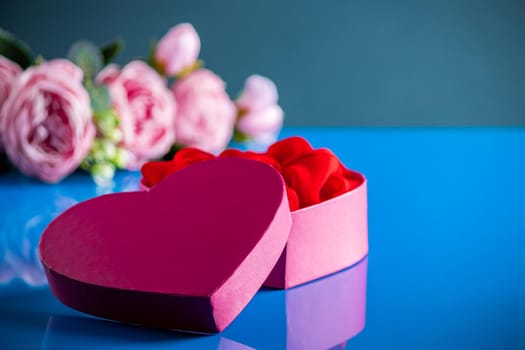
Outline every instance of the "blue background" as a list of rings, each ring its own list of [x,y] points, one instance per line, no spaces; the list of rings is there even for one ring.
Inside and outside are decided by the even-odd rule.
[[[346,345],[350,349],[525,349],[525,161],[525,129],[499,128],[494,129],[472,128],[402,128],[320,129],[295,128],[284,130],[283,136],[299,134],[310,140],[315,147],[330,147],[347,166],[367,174],[368,184],[370,252],[368,258],[367,319],[366,328]],[[48,349],[52,340],[55,348],[162,348],[215,349],[223,337],[245,346],[268,345],[256,348],[284,349],[282,335],[286,333],[286,322],[266,322],[259,316],[273,310],[276,319],[281,319],[283,291],[266,291],[259,293],[248,307],[222,335],[209,337],[189,337],[179,333],[155,331],[92,319],[71,310],[60,304],[45,287],[31,287],[20,281],[38,282],[38,261],[33,252],[43,229],[52,217],[77,201],[103,193],[109,189],[97,188],[86,174],[78,173],[55,185],[48,185],[11,173],[0,177],[0,272],[10,267],[21,277],[0,286],[0,336],[2,348],[15,349]],[[138,173],[120,172],[114,190],[131,190],[137,188]],[[336,326],[339,320],[335,319],[324,327]]]
[[[266,75],[275,80],[280,90],[282,106],[286,113],[288,125],[525,125],[525,0],[398,0],[257,1],[234,0],[148,1],[101,0],[79,1],[53,0],[1,0],[0,5],[0,25],[20,36],[47,58],[64,56],[70,44],[80,38],[87,38],[101,44],[120,34],[127,40],[127,49],[120,58],[121,62],[147,54],[151,37],[160,38],[172,25],[186,20],[194,24],[202,38],[202,59],[226,81],[233,96],[239,92],[246,77],[254,72]]]

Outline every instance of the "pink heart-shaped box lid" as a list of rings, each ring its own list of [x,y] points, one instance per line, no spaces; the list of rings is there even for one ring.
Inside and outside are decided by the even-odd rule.
[[[198,332],[220,332],[238,315],[264,282],[285,247],[291,225],[291,219],[283,180],[279,173],[269,166],[255,161],[233,158],[225,158],[203,162],[171,175],[151,191],[109,194],[92,199],[74,206],[55,219],[43,233],[39,247],[41,259],[53,293],[66,305],[87,313],[106,318],[149,326]]]

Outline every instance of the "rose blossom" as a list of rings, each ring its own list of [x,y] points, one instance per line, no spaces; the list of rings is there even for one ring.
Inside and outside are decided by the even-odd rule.
[[[178,111],[175,123],[175,128],[177,143],[189,147],[195,147],[209,152],[216,153],[224,149],[231,138],[236,115],[235,106],[225,91],[225,84],[217,75],[206,69],[200,69],[177,81],[172,88],[178,107]]]
[[[3,136],[5,150],[8,156],[18,169],[29,176],[35,176],[46,182],[57,182],[77,168],[90,149],[95,133],[95,129],[92,123],[92,113],[88,94],[82,85],[83,74],[80,68],[67,60],[57,59],[29,68],[15,79],[11,87],[11,93],[2,107],[0,119],[0,130]]]
[[[9,94],[11,84],[15,77],[22,72],[21,68],[14,62],[1,55],[0,56],[0,109],[7,98]],[[1,133],[0,135],[0,152],[3,151]]]
[[[246,81],[244,90],[241,95],[235,102],[240,111],[240,118],[237,124],[237,130],[257,143],[267,145],[275,141],[278,133],[282,126],[283,120],[283,112],[277,103],[278,97],[277,89],[275,85],[270,79],[257,75],[252,75]]]
[[[0,56],[0,107],[8,97],[10,90],[10,86],[15,77],[21,73],[22,69],[14,62],[1,55]]]
[[[200,49],[200,40],[196,31],[192,25],[188,23],[182,23],[170,29],[168,33],[159,41],[155,49],[154,58],[164,72],[172,76],[178,74],[184,69],[192,66],[196,61],[198,57]]]
[[[164,80],[155,71],[142,61],[132,61],[121,69],[114,65],[110,65],[101,71],[97,77],[97,82],[106,84],[109,90],[113,107],[116,111],[120,121],[119,127],[123,134],[122,147],[128,151],[130,156],[126,166],[130,169],[136,169],[147,160],[160,157],[167,153],[175,140],[175,134],[173,128],[176,109],[173,97]]]

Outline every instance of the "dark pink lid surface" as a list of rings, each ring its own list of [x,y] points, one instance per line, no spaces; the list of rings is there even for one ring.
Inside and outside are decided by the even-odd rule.
[[[90,305],[77,305],[80,299],[74,295],[79,288],[68,289],[67,283],[82,283],[83,287],[92,286],[115,290],[176,296],[209,298],[218,330],[224,328],[242,309],[260,287],[275,264],[286,243],[291,224],[291,217],[282,178],[272,167],[259,162],[234,158],[223,158],[200,163],[171,175],[148,192],[134,192],[105,195],[76,205],[55,219],[44,232],[39,247],[42,261],[48,274],[53,291],[65,303],[82,311],[117,319],[123,318],[105,312],[102,305],[94,305],[92,312]],[[125,321],[142,323],[133,317]]]

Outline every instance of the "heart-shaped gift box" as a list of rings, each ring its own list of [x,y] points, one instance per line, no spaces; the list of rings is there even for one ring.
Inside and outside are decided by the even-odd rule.
[[[264,285],[271,288],[287,289],[333,273],[356,263],[368,254],[367,195],[367,183],[365,177],[360,173],[347,169],[329,149],[314,149],[305,139],[298,137],[291,137],[274,143],[265,153],[245,152],[234,150],[225,150],[219,157],[236,157],[259,160],[271,165],[282,174],[287,186],[293,223],[286,247]],[[162,162],[152,162],[145,165],[142,170],[144,176],[141,180],[139,186],[141,190],[147,190],[160,181],[167,174],[178,171],[189,165],[209,159],[215,158],[215,156],[197,149],[183,149],[176,154],[172,161]]]
[[[42,235],[39,251],[52,291],[65,304],[86,313],[130,323],[196,332],[216,332],[228,327],[262,285],[278,288],[289,288],[331,274],[354,264],[366,256],[368,250],[366,180],[360,173],[351,172],[354,177],[360,179],[359,185],[350,191],[320,203],[293,211],[289,209],[283,178],[274,168],[260,162],[238,158],[217,158],[189,166],[169,176],[147,191],[105,195],[76,205],[55,219]]]

